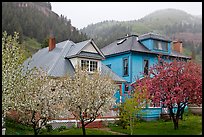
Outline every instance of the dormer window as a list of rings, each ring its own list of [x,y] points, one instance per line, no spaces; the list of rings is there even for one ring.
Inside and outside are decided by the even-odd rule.
[[[166,42],[161,41],[157,40],[154,40],[154,43],[153,48],[156,50],[168,51],[168,43]]]
[[[89,72],[93,72],[97,71],[98,67],[98,62],[97,61],[89,60],[81,60],[81,66],[82,70],[88,69],[86,70]]]

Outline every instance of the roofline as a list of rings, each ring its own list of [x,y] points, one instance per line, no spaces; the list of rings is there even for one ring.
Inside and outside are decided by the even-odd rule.
[[[120,55],[126,54],[132,52],[129,50],[127,51],[121,52],[112,54],[106,55],[105,54],[106,59],[108,57]]]
[[[93,57],[89,57],[81,55],[71,55],[73,56],[65,57],[65,59],[69,59],[77,57],[85,58],[90,59],[100,60],[104,60],[106,58],[101,57],[103,58]]]
[[[86,44],[77,54],[78,54],[89,44],[87,43],[92,43],[92,44],[97,51],[97,53],[98,51],[100,55],[104,58],[105,58],[104,54],[103,54],[99,48],[98,48],[93,40],[94,39],[90,39]]]
[[[138,37],[138,35],[134,34],[131,35],[119,38],[116,40],[120,40],[125,38],[132,37],[133,36]]]
[[[146,38],[140,39],[140,37],[138,41],[143,41],[144,40],[151,39],[158,40],[166,42],[172,42],[172,40],[168,40],[156,38],[148,37],[150,38]]]
[[[112,56],[116,56],[122,54],[131,53],[129,52],[134,52],[145,53],[150,54],[161,55],[160,53],[148,52],[139,51],[129,50],[130,51],[126,51],[118,53],[107,55],[104,57],[108,58]],[[162,56],[168,56],[173,57],[177,58],[175,57],[180,58],[191,59],[191,57],[183,57],[170,55],[164,54],[162,54]]]

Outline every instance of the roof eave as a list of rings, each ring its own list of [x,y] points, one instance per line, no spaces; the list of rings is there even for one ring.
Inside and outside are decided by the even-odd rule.
[[[90,57],[79,55],[71,55],[73,56],[65,57],[65,59],[69,59],[77,57],[85,58],[90,59],[100,60],[104,60],[106,58],[100,57],[102,58],[96,57]]]

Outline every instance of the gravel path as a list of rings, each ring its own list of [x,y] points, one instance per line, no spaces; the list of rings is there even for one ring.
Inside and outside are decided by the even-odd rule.
[[[110,128],[99,128],[96,130],[100,130],[107,131],[114,134],[121,135],[129,135],[127,134],[121,133],[113,131],[112,132]]]

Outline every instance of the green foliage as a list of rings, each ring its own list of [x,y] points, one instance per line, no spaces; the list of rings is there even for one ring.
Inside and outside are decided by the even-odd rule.
[[[45,38],[41,45],[41,48],[44,48],[49,46],[49,38],[47,36],[46,40]]]
[[[22,41],[22,43],[18,46],[22,47],[22,50],[23,48],[25,52],[24,53],[26,54],[23,54],[27,57],[26,58],[30,57],[36,52],[40,49],[41,49],[41,45],[37,40],[33,38],[25,37]]]
[[[47,130],[47,132],[51,132],[53,129],[52,130],[52,125],[48,124],[45,126]]]
[[[66,129],[66,126],[62,126],[58,128],[58,131],[62,131]]]
[[[132,93],[131,94],[130,98],[127,98],[123,104],[121,104],[120,109],[120,123],[118,124],[122,125],[123,129],[128,128],[130,131],[131,136],[133,133],[133,128],[135,125],[135,121],[137,121],[136,115],[140,113],[142,109],[142,108],[146,106],[145,102],[147,102],[146,97],[146,91],[145,89],[141,91],[139,91],[135,89],[136,90]]]
[[[28,125],[22,124],[18,122],[16,122],[16,121],[9,118],[7,118],[5,119],[6,129],[6,135],[23,135],[28,134],[26,135],[31,135],[33,134],[33,130],[32,127],[31,127]]]

